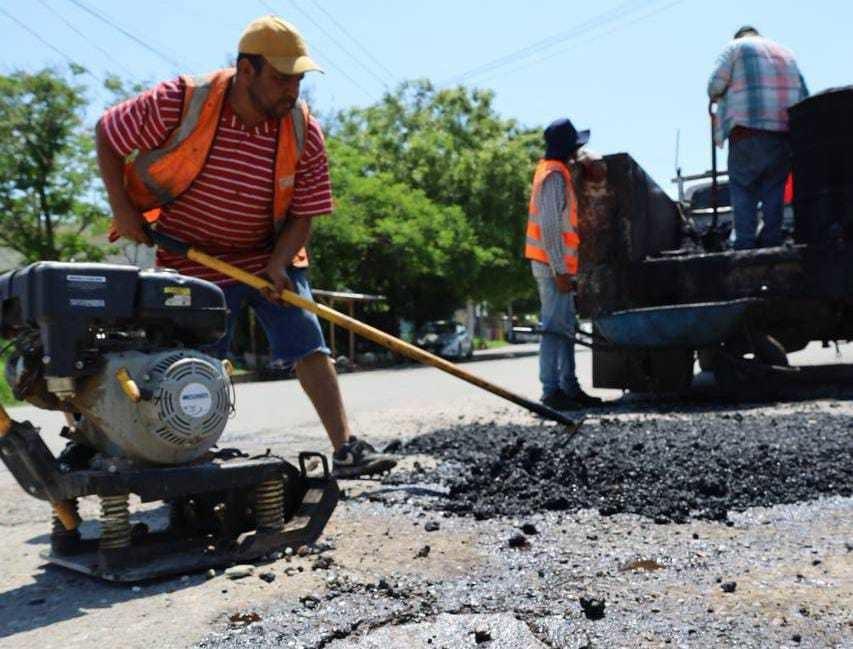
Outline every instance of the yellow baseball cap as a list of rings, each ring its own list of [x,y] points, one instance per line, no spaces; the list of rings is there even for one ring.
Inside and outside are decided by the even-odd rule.
[[[238,45],[238,53],[262,55],[275,69],[282,73],[295,75],[311,71],[323,71],[308,55],[307,48],[302,37],[293,25],[276,16],[268,15],[252,21],[243,32]]]

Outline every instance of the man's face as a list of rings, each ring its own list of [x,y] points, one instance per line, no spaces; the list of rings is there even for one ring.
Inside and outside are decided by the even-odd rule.
[[[279,72],[265,60],[263,66],[259,72],[254,72],[248,87],[249,95],[256,108],[262,112],[269,118],[280,119],[292,109],[299,96],[300,83],[304,75],[289,75]]]

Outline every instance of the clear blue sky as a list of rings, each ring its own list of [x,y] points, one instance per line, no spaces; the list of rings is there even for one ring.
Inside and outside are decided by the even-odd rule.
[[[603,0],[599,2],[544,0],[528,4],[515,1],[433,0],[427,3],[368,0],[148,0],[144,2],[112,2],[105,0],[0,0],[0,72],[65,65],[64,54],[89,68],[96,78],[111,72],[135,81],[154,82],[182,72],[201,72],[222,66],[234,56],[238,37],[247,21],[272,11],[297,25],[326,73],[305,80],[316,110],[326,112],[369,103],[402,80],[425,77],[439,84],[461,80],[495,90],[497,111],[528,126],[541,126],[561,115],[569,115],[578,127],[592,128],[591,147],[603,152],[629,151],[670,193],[674,164],[676,130],[680,129],[681,164],[686,173],[704,170],[711,164],[705,86],[718,53],[737,28],[746,22],[794,50],[811,91],[853,83],[853,3],[840,1],[746,0]],[[149,45],[159,56],[81,8],[83,4]],[[58,53],[7,16],[3,10],[34,31]],[[485,72],[482,66],[497,61],[501,63]]]

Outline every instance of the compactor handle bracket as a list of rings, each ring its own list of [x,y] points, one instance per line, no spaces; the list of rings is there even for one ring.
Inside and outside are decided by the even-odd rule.
[[[0,456],[10,472],[25,491],[36,498],[47,500],[51,503],[57,516],[67,530],[76,529],[80,521],[79,515],[67,503],[68,494],[64,493],[62,487],[62,477],[57,468],[55,458],[39,435],[39,430],[28,422],[17,422],[11,419],[0,405]]]
[[[303,478],[307,477],[308,469],[308,462],[312,459],[318,459],[323,470],[323,479],[325,480],[330,478],[330,473],[327,459],[325,455],[314,452],[300,452],[298,460],[301,473]]]

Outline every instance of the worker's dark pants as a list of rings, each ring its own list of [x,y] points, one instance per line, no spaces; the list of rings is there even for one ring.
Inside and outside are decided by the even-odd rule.
[[[763,131],[733,142],[729,140],[728,169],[731,201],[734,214],[734,248],[739,250],[760,247],[777,246],[783,243],[782,228],[784,184],[791,168],[791,154],[787,134]],[[758,206],[761,202],[762,228],[758,234]]]

